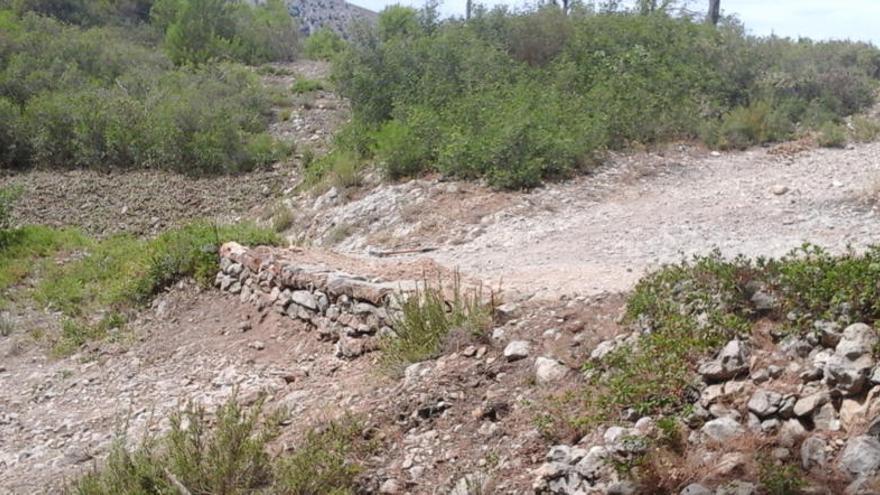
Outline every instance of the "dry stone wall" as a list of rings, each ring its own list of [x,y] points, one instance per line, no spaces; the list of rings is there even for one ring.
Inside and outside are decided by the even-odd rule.
[[[220,270],[214,282],[221,290],[238,296],[242,302],[251,302],[263,310],[270,309],[307,324],[316,331],[320,339],[336,342],[336,356],[351,359],[376,349],[381,336],[393,334],[392,325],[399,299],[416,288],[417,282],[405,280],[391,282],[374,280],[336,270],[328,266],[299,261],[294,257],[284,257],[278,250],[264,247],[248,248],[235,243],[226,243],[220,249]]]

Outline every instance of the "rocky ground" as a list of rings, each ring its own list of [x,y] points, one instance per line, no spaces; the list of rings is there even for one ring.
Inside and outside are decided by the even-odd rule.
[[[18,304],[10,309],[11,329],[0,341],[0,494],[55,492],[68,479],[98,462],[121,431],[132,444],[146,432],[164,432],[167,413],[192,400],[214,408],[236,390],[246,404],[267,393],[270,406],[286,406],[291,414],[276,450],[288,449],[303,431],[320,421],[352,412],[366,419],[384,446],[368,463],[365,487],[373,493],[404,494],[550,493],[555,494],[634,493],[637,489],[624,468],[662,433],[658,419],[634,414],[578,438],[546,434],[539,421],[561,395],[583,393],[582,365],[624,342],[637,342],[644,330],[619,323],[625,294],[647,269],[716,248],[727,254],[780,255],[808,240],[838,251],[880,242],[877,201],[880,197],[880,144],[861,144],[837,151],[794,145],[721,154],[685,145],[654,151],[615,155],[591,175],[527,192],[499,192],[480,185],[430,177],[388,186],[367,175],[364,188],[308,194],[297,191],[297,166],[306,147],[325,151],[333,130],[348,117],[346,104],[325,90],[278,107],[273,132],[299,142],[297,158],[272,170],[242,176],[194,180],[154,171],[119,174],[30,171],[0,178],[22,186],[25,194],[15,213],[18,222],[81,226],[100,236],[122,231],[148,235],[196,217],[266,221],[281,203],[294,213],[294,223],[285,233],[293,243],[313,248],[273,252],[302,264],[327,266],[365,283],[400,281],[460,269],[467,281],[500,288],[504,304],[489,335],[454,340],[441,357],[411,366],[401,378],[382,374],[372,345],[346,346],[350,332],[370,336],[382,330],[381,320],[365,320],[363,331],[339,314],[358,311],[350,301],[333,299],[340,313],[319,306],[314,286],[296,297],[258,285],[266,281],[225,265],[216,290],[181,283],[160,296],[121,333],[65,359],[51,358],[45,336],[58,329],[58,316]],[[766,466],[799,465],[806,471],[807,493],[877,493],[880,464],[880,370],[872,352],[878,345],[876,332],[854,321],[849,326],[820,321],[810,338],[787,338],[775,331],[779,322],[761,321],[752,339],[730,341],[718,355],[700,363],[700,376],[680,444],[688,447],[667,459],[656,459],[657,481],[642,493],[723,494],[767,493]],[[326,78],[327,65],[307,63],[283,68],[266,80],[283,89],[300,77]]]

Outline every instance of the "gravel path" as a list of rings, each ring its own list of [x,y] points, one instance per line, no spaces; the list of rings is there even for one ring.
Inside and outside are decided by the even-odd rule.
[[[818,149],[790,157],[775,155],[760,149],[740,153],[691,155],[677,152],[663,156],[641,154],[623,158],[594,176],[532,192],[500,214],[500,220],[485,227],[485,234],[462,245],[445,247],[431,256],[442,264],[457,266],[467,273],[492,281],[503,280],[503,287],[516,293],[541,297],[629,290],[646,270],[718,247],[726,255],[738,254],[780,256],[807,241],[840,251],[850,244],[857,248],[880,241],[879,211],[864,199],[877,192],[880,175],[880,144],[867,144],[843,150]]]

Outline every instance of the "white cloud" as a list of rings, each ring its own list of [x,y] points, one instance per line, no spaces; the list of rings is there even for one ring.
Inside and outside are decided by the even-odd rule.
[[[773,33],[782,36],[804,36],[816,39],[848,39],[870,41],[880,45],[880,0],[721,0],[722,10],[728,14],[732,13],[737,15],[751,32],[763,35]],[[421,0],[355,0],[352,2],[377,11],[388,5],[401,4],[419,7],[425,3]],[[462,15],[465,8],[465,0],[445,0],[440,9],[446,15]],[[516,6],[523,5],[522,1],[489,0],[482,2],[488,5],[505,4]],[[698,10],[709,2],[706,0],[690,0],[691,10]]]

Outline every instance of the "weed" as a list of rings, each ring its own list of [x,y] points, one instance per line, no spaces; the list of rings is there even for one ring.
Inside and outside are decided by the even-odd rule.
[[[845,128],[841,125],[830,122],[827,122],[819,128],[817,141],[820,146],[828,148],[841,148],[846,147],[847,137]]]
[[[171,416],[171,431],[162,439],[146,437],[135,450],[126,450],[124,438],[117,441],[103,467],[95,468],[68,486],[66,492],[71,494],[88,495],[167,493],[209,493],[230,495],[249,493],[279,493],[295,495],[309,495],[323,493],[343,495],[356,493],[356,477],[363,471],[356,459],[373,451],[374,445],[364,439],[362,426],[350,418],[330,423],[320,429],[309,433],[293,453],[273,460],[266,451],[266,446],[278,436],[283,411],[266,414],[262,399],[250,408],[242,407],[234,394],[217,412],[215,421],[210,421],[205,409],[191,405]]]
[[[329,231],[326,237],[328,243],[335,245],[341,243],[353,234],[353,228],[350,224],[345,223],[338,225]]]
[[[15,327],[14,321],[10,317],[5,314],[0,314],[0,336],[5,337],[11,336],[14,331]]]
[[[766,456],[759,457],[759,480],[761,485],[766,491],[767,495],[796,495],[801,493],[801,489],[805,487],[807,483],[801,475],[801,471],[798,466],[790,464],[779,464]]]
[[[288,109],[284,109],[280,112],[279,116],[280,120],[285,122],[289,121],[292,117],[292,110]]]
[[[880,123],[874,119],[859,115],[860,116],[854,116],[851,122],[852,134],[853,139],[858,142],[874,142],[880,135]]]
[[[291,209],[283,205],[278,205],[272,215],[272,229],[276,232],[280,233],[286,231],[295,224],[295,215]]]
[[[344,189],[361,186],[362,180],[362,163],[354,153],[335,151],[316,159],[313,154],[309,156],[304,155],[303,159],[305,176],[302,186],[317,193],[322,192],[332,187],[339,189]],[[306,158],[310,159],[306,167]]]
[[[295,495],[307,495],[323,493],[338,495],[354,495],[357,491],[357,478],[363,471],[358,463],[352,462],[352,458],[362,456],[374,450],[375,446],[363,438],[364,428],[353,418],[349,417],[340,421],[331,423],[308,433],[305,439],[296,449],[294,453],[281,459],[277,464],[275,470],[276,483],[280,493],[287,493]]]
[[[291,87],[291,92],[297,95],[300,95],[317,91],[324,90],[326,86],[322,81],[304,78],[300,78],[294,82],[294,83]]]
[[[485,331],[491,323],[493,303],[484,301],[481,290],[466,291],[461,285],[460,275],[456,273],[453,278],[448,298],[441,280],[433,285],[425,279],[421,288],[398,301],[401,310],[393,317],[392,325],[395,335],[387,337],[382,342],[383,354],[382,358],[385,368],[392,373],[401,371],[407,364],[422,361],[436,356],[448,334],[454,329],[460,328],[473,334],[478,334]]]

